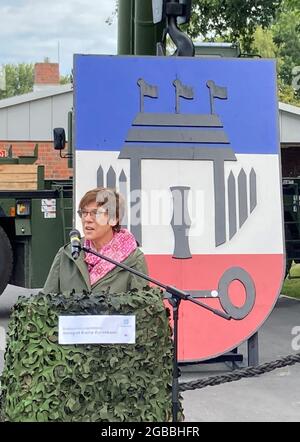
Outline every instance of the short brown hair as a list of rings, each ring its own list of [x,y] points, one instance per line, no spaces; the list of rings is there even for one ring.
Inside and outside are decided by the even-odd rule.
[[[102,187],[98,187],[87,192],[81,199],[79,203],[79,209],[85,209],[83,208],[93,202],[96,202],[97,206],[100,207],[104,206],[108,213],[109,219],[115,219],[118,223],[112,227],[114,231],[119,231],[121,227],[120,223],[124,215],[125,205],[124,199],[115,189]]]

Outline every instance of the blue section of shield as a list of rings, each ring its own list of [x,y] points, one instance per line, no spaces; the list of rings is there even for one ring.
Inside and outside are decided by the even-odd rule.
[[[121,150],[134,120],[140,110],[140,89],[136,82],[141,78],[150,85],[157,86],[158,98],[144,97],[144,113],[175,113],[175,88],[172,81],[179,79],[182,84],[193,88],[194,100],[180,99],[180,114],[211,114],[210,96],[207,81],[212,80],[218,86],[227,88],[228,99],[214,99],[215,112],[223,123],[223,129],[235,153],[256,154],[279,154],[278,106],[277,99],[275,62],[271,60],[249,59],[213,59],[174,57],[136,57],[118,56],[74,55],[74,90],[76,130],[75,135],[75,148],[81,150]],[[166,142],[163,147],[169,147]]]

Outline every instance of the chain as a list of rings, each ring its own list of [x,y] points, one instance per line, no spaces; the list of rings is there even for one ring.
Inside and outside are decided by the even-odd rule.
[[[300,353],[295,354],[287,356],[280,359],[259,365],[255,367],[249,367],[244,369],[238,370],[228,374],[217,376],[205,378],[201,380],[193,381],[184,383],[180,383],[179,388],[180,391],[183,391],[199,389],[209,386],[213,386],[235,381],[237,381],[243,378],[248,378],[260,375],[266,373],[270,372],[276,369],[288,366],[293,365],[300,362]]]

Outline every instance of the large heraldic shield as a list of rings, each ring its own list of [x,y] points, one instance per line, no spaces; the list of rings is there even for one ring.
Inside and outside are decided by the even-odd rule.
[[[86,191],[97,186],[116,187],[126,199],[127,211],[123,223],[135,236],[146,256],[150,275],[164,283],[185,290],[204,303],[229,314],[233,319],[228,321],[188,301],[181,302],[179,320],[179,361],[207,360],[222,354],[236,347],[256,332],[270,314],[280,291],[284,273],[284,255],[278,115],[274,61],[251,59],[217,59],[162,57],[90,56],[75,55],[74,80],[76,175],[76,205]]]

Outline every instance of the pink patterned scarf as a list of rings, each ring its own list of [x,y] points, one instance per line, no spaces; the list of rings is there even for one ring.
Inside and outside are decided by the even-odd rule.
[[[98,252],[118,262],[124,261],[137,247],[136,241],[133,235],[126,229],[121,229],[119,232],[115,232],[110,242],[103,246]],[[91,285],[95,284],[100,279],[113,269],[115,265],[90,253],[85,253],[84,261],[87,263],[89,272]],[[84,240],[84,246],[96,251],[90,240]]]

